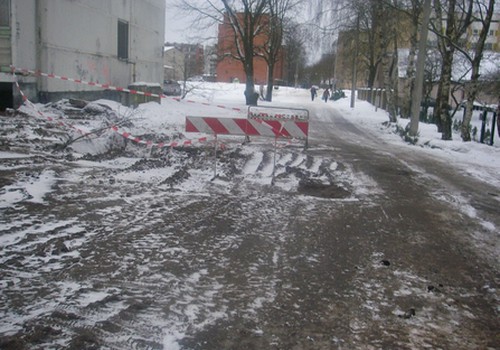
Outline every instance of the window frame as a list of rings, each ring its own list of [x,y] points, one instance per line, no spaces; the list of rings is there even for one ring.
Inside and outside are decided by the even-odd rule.
[[[129,22],[118,18],[117,27],[117,57],[119,60],[128,61],[129,57]]]

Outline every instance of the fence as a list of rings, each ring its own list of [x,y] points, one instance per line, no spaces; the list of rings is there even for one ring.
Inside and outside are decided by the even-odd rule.
[[[474,110],[478,110],[481,111],[481,123],[479,139],[480,144],[488,142],[489,145],[493,145],[495,134],[495,129],[498,129],[498,135],[500,138],[500,128],[498,128],[498,110],[488,107],[478,106],[474,106]],[[385,89],[379,89],[361,88],[357,90],[357,98],[360,100],[366,101],[379,108],[386,110],[387,104],[387,95]],[[421,106],[421,111],[420,120],[426,122],[427,120],[427,111],[430,105],[424,102]],[[491,127],[487,130],[488,116],[491,116]],[[462,112],[465,116],[465,105]]]
[[[378,89],[362,88],[357,90],[357,98],[361,100],[369,102],[377,108],[386,109],[387,107],[387,97],[386,90],[380,88]]]

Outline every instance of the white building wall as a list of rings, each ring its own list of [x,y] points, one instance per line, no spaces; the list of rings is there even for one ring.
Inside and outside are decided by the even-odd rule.
[[[10,44],[11,48],[10,53],[10,64],[20,68],[34,69],[37,67],[36,60],[36,34],[35,0],[26,0],[22,1],[11,1],[10,5],[11,7],[10,34],[11,32]],[[0,74],[0,82],[12,82],[12,76],[7,73],[5,74]],[[35,82],[35,78],[23,77],[23,81],[28,81]]]
[[[163,70],[163,52],[165,9],[165,0],[24,0],[12,2],[16,8],[19,35],[15,40],[15,65],[40,71],[73,78],[125,87],[134,82],[139,81],[162,84]],[[50,92],[67,91],[96,91],[94,87],[53,79],[41,78],[39,84],[40,91]],[[118,45],[117,41],[118,19],[129,22],[129,60],[119,60],[117,56]],[[37,25],[40,32],[40,42],[35,42]]]

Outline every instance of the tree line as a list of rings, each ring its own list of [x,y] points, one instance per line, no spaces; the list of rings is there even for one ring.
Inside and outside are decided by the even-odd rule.
[[[477,98],[480,88],[480,67],[484,57],[485,45],[495,13],[495,0],[252,0],[178,0],[178,6],[188,13],[197,26],[206,26],[225,23],[231,28],[231,49],[223,50],[221,56],[229,56],[241,62],[246,76],[245,96],[247,104],[251,104],[255,89],[253,61],[255,57],[260,57],[266,61],[268,68],[266,100],[272,100],[274,66],[278,60],[284,45],[287,49],[289,75],[297,86],[300,80],[312,83],[319,79],[328,84],[335,82],[335,61],[343,59],[338,55],[340,43],[349,43],[352,56],[347,58],[354,65],[352,74],[353,86],[357,82],[355,72],[363,72],[364,84],[369,88],[386,88],[388,103],[388,113],[390,121],[396,121],[399,116],[418,121],[419,116],[412,109],[416,94],[415,83],[419,73],[424,75],[424,95],[428,94],[431,86],[438,85],[433,116],[443,140],[450,140],[452,136],[452,118],[456,110],[452,109],[449,101],[454,89],[452,70],[454,61],[458,55],[467,62],[467,83],[461,84],[465,92],[466,108],[461,127],[461,136],[464,141],[471,141],[471,121],[474,102]],[[307,55],[306,50],[323,52],[320,60],[308,68],[304,68]],[[434,35],[433,45],[426,48],[420,41],[424,28]],[[418,48],[426,50],[425,70],[417,70]],[[407,48],[404,59],[407,63],[404,73],[399,71],[398,63],[402,45]],[[430,13],[429,21],[424,21],[424,14],[427,6]],[[257,41],[257,37],[266,37],[265,41]],[[498,74],[489,80],[498,80]],[[473,46],[470,38],[473,34]]]
[[[411,106],[416,97],[415,83],[418,73],[424,74],[424,95],[428,95],[433,86],[437,85],[436,99],[432,118],[435,122],[443,140],[452,140],[452,118],[458,107],[453,109],[450,104],[450,98],[455,99],[453,91],[461,87],[465,92],[465,112],[461,125],[461,136],[464,141],[471,141],[471,122],[474,103],[477,99],[481,83],[480,67],[484,57],[487,37],[491,34],[490,28],[495,12],[495,0],[313,0],[330,13],[329,20],[324,24],[324,28],[330,28],[330,35],[341,32],[351,35],[352,45],[357,47],[358,56],[351,60],[358,61],[358,69],[364,69],[366,79],[365,83],[368,88],[378,87],[386,89],[388,104],[387,109],[390,121],[396,121],[398,116],[418,121],[420,111],[412,111]],[[425,48],[425,68],[422,72],[417,72],[417,53],[424,28],[436,38]],[[453,66],[456,59],[462,60],[463,76],[457,80],[453,75]],[[482,77],[490,81],[491,89],[498,89],[498,72],[488,77]],[[407,62],[405,72],[400,72],[397,65],[401,58]],[[429,7],[430,17],[423,28],[425,7]],[[402,46],[408,48],[406,57],[398,57]],[[332,48],[333,54],[337,54],[335,44]],[[459,106],[458,100],[454,105]],[[402,75],[406,79],[399,79]]]

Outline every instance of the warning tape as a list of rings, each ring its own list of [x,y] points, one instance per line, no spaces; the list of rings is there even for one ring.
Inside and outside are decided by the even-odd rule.
[[[52,117],[44,114],[43,112],[39,110],[35,104],[31,102],[21,88],[15,74],[15,70],[12,68],[12,73],[14,82],[18,90],[22,97],[23,103],[31,107],[40,117],[45,119],[49,122],[54,123],[59,126],[65,127],[73,130],[83,135],[89,134],[84,130],[78,128],[73,125],[56,120]]]
[[[208,141],[207,137],[203,137],[196,139],[185,140],[181,141],[161,142],[156,143],[148,140],[144,140],[125,131],[120,131],[117,125],[113,125],[108,128],[112,130],[121,136],[134,142],[134,143],[146,145],[148,147],[156,147],[160,148],[169,147],[171,148],[189,146],[197,142],[202,143]],[[15,74],[15,70],[12,66],[13,80],[18,90],[22,97],[23,103],[31,107],[40,117],[45,119],[49,122],[54,123],[58,126],[69,128],[78,132],[84,136],[92,134],[87,131],[78,128],[71,124],[56,120],[52,117],[46,115],[38,109],[36,105],[30,101],[19,85],[17,78]]]
[[[157,148],[172,147],[170,148],[189,146],[196,142],[203,143],[208,141],[207,137],[202,137],[197,139],[193,139],[178,141],[172,141],[168,143],[162,142],[155,143],[149,140],[144,140],[139,137],[134,136],[129,133],[125,131],[120,131],[117,126],[112,126],[111,129],[123,137],[134,142],[135,143],[145,145],[148,147],[159,147]]]
[[[18,72],[24,74],[49,78],[72,82],[101,88],[111,90],[133,94],[146,96],[151,97],[156,97],[166,99],[171,99],[181,103],[182,99],[177,97],[173,97],[167,96],[163,94],[156,94],[149,92],[145,92],[137,90],[114,86],[109,84],[103,84],[96,82],[87,81],[58,75],[54,74],[46,73],[39,71],[31,70],[23,68],[19,68],[11,65],[10,67],[13,72]],[[213,106],[224,109],[229,109],[235,111],[242,112],[243,110],[238,107],[229,107],[222,105],[215,105],[203,102],[200,102],[192,100],[184,100],[188,103],[201,104],[207,106]]]

